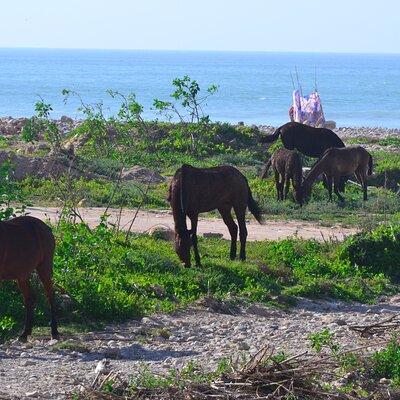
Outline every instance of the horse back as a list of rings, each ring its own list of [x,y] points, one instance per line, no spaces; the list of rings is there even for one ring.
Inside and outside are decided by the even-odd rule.
[[[23,277],[28,276],[41,264],[46,261],[51,262],[53,257],[55,246],[55,241],[51,229],[43,222],[36,218],[28,216],[22,216],[6,221],[0,223],[0,279],[10,280],[11,279],[19,279]]]
[[[197,168],[189,166],[184,166],[181,171],[184,177],[185,208],[188,214],[193,213],[205,212],[220,208],[221,206],[242,203],[247,204],[248,196],[248,187],[247,180],[241,172],[232,166],[223,166],[208,168]]]

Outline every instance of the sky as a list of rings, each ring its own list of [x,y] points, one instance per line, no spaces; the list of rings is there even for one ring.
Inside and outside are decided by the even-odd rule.
[[[306,0],[302,2],[298,0],[107,0],[2,0],[2,20],[0,27],[0,47],[88,48],[107,49],[254,51],[385,53],[400,53],[400,0]]]

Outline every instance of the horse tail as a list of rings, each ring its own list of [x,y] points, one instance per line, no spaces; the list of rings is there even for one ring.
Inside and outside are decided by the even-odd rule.
[[[373,160],[371,155],[369,153],[368,169],[368,175],[372,175],[373,169]]]
[[[261,171],[260,178],[262,179],[266,179],[268,174],[268,171],[272,164],[271,157],[266,164],[264,166]]]
[[[263,224],[262,212],[258,204],[254,199],[250,188],[247,181],[248,189],[248,200],[247,204],[250,211],[256,219],[260,224]]]
[[[278,128],[274,133],[274,134],[261,137],[260,139],[260,143],[268,143],[275,142],[279,137],[281,133],[280,128]]]

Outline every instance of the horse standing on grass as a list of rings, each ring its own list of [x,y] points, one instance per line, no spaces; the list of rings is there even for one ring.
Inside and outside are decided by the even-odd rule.
[[[296,122],[290,122],[283,125],[276,130],[274,134],[260,138],[260,143],[268,143],[275,142],[280,137],[285,148],[289,150],[297,150],[304,155],[315,158],[321,158],[325,151],[332,147],[341,148],[346,146],[336,133],[329,129],[323,128],[317,128]]]
[[[342,148],[332,148],[326,151],[321,159],[314,164],[306,178],[304,179],[302,188],[304,199],[310,196],[312,186],[316,179],[323,173],[326,177],[327,185],[330,202],[332,199],[332,182],[335,193],[341,202],[345,201],[343,197],[339,192],[339,186],[341,177],[350,175],[354,173],[357,179],[361,185],[363,190],[363,199],[367,201],[367,175],[372,175],[372,157],[369,152],[360,146]]]
[[[302,187],[302,163],[301,158],[298,152],[285,149],[284,147],[275,151],[267,163],[262,170],[261,175],[261,179],[266,179],[269,168],[273,168],[277,194],[277,200],[284,200],[287,198],[291,181],[292,183],[295,201],[302,205],[301,185]]]
[[[196,266],[201,265],[198,249],[197,233],[198,215],[202,212],[207,212],[218,209],[229,230],[231,237],[230,259],[236,259],[238,227],[231,216],[232,207],[236,215],[239,227],[240,245],[240,260],[246,260],[246,247],[247,232],[245,216],[247,206],[259,223],[262,223],[261,211],[253,198],[247,180],[244,175],[232,166],[222,166],[211,168],[195,168],[189,165],[183,165],[175,174],[170,185],[168,200],[172,206],[175,228],[175,249],[179,257],[186,267],[190,267],[190,248],[193,244]],[[187,229],[186,216],[191,220],[191,229]]]
[[[29,282],[31,274],[36,271],[44,287],[51,311],[51,334],[53,339],[57,339],[58,335],[52,277],[53,263],[53,258],[55,247],[55,240],[51,230],[45,223],[36,218],[28,216],[22,216],[6,221],[0,222],[0,280],[16,280],[24,298],[24,303],[26,311],[25,323],[23,332],[20,336],[20,341],[26,341],[28,337],[32,332],[34,308],[35,308],[34,296]]]

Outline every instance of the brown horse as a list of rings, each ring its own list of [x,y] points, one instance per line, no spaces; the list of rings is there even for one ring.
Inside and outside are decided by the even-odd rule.
[[[21,216],[8,221],[0,222],[0,280],[16,280],[23,295],[26,312],[24,331],[20,336],[20,340],[25,341],[32,332],[34,308],[34,297],[29,283],[30,277],[35,269],[44,287],[51,310],[51,334],[53,339],[57,339],[58,335],[52,277],[53,259],[55,247],[55,241],[51,229],[43,222],[36,218],[28,216]]]
[[[281,148],[275,151],[261,172],[261,178],[266,179],[270,166],[273,169],[277,193],[277,200],[284,200],[287,198],[290,186],[290,180],[292,183],[295,201],[302,205],[301,185],[302,187],[302,163],[301,158],[298,152],[285,149],[286,148]]]
[[[340,201],[345,201],[339,190],[340,178],[354,173],[356,177],[363,189],[363,199],[367,201],[367,175],[372,175],[372,156],[362,146],[354,146],[343,148],[332,148],[326,151],[321,159],[315,163],[307,176],[304,180],[302,189],[304,198],[309,197],[313,183],[321,174],[325,174],[329,195],[329,199],[332,200],[332,184],[333,182],[334,191]]]
[[[231,212],[233,207],[238,222],[241,247],[240,252],[241,261],[246,259],[246,245],[247,231],[245,217],[247,206],[258,222],[262,222],[260,209],[252,196],[247,180],[244,175],[232,166],[222,166],[211,168],[195,168],[189,165],[183,165],[175,174],[169,188],[169,201],[172,208],[175,226],[175,249],[179,257],[186,267],[190,267],[190,248],[193,244],[196,266],[201,265],[197,241],[197,226],[199,213],[218,209],[229,230],[231,237],[230,259],[235,259],[237,249],[236,245],[238,228],[232,217]],[[191,229],[187,229],[186,216],[191,220]]]
[[[301,153],[309,157],[320,158],[327,149],[334,147],[341,148],[345,147],[345,145],[341,139],[331,130],[324,128],[316,128],[303,124],[295,122],[289,122],[278,128],[273,135],[265,136],[260,139],[260,143],[270,143],[275,141],[280,137],[285,148],[289,150],[297,149]]]

